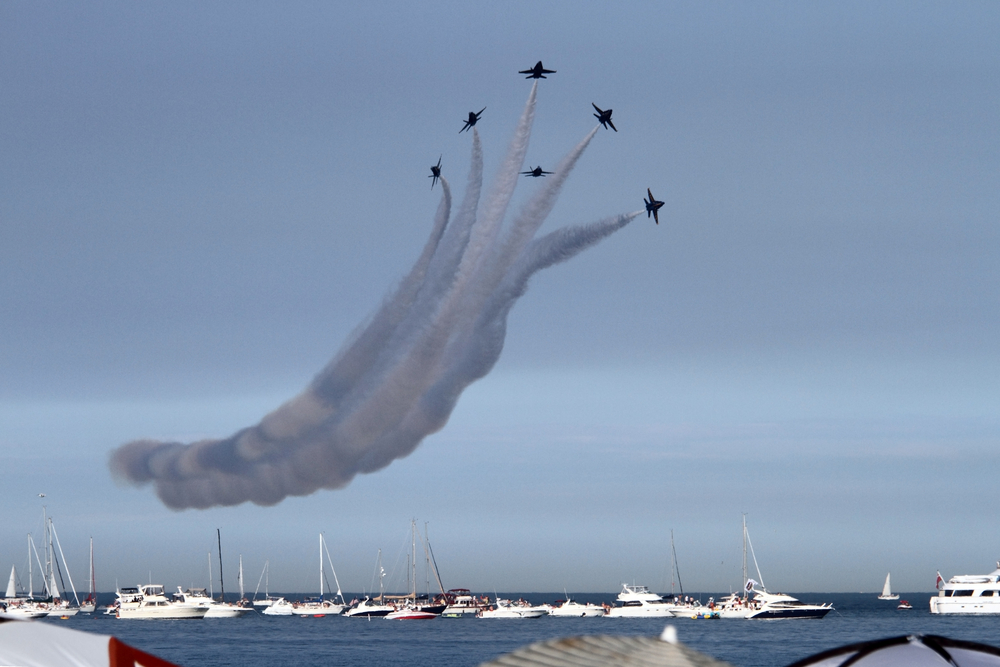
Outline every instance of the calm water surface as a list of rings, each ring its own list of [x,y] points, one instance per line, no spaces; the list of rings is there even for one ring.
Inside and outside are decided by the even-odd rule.
[[[896,611],[894,602],[877,601],[876,594],[795,594],[805,602],[832,602],[837,609],[823,619],[771,621],[664,619],[561,619],[549,617],[521,620],[445,619],[417,622],[388,621],[383,619],[271,617],[251,614],[239,619],[208,619],[196,621],[128,621],[102,616],[43,621],[97,633],[112,634],[130,644],[183,666],[229,666],[270,667],[291,662],[304,666],[427,664],[442,667],[473,666],[533,642],[564,636],[590,634],[659,635],[667,621],[677,626],[680,642],[739,667],[781,666],[825,649],[863,640],[917,633],[942,635],[1000,646],[1000,617],[932,616],[928,610],[929,593],[901,595],[915,606],[912,611]],[[562,594],[514,594],[536,602],[552,602]],[[614,600],[615,594],[579,595],[580,602]]]

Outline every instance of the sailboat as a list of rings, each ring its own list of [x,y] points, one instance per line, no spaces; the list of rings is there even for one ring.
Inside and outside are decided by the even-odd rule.
[[[722,599],[716,609],[722,618],[767,619],[811,618],[822,618],[834,608],[830,603],[818,604],[804,603],[789,595],[780,593],[769,593],[764,585],[763,580],[748,533],[744,513],[743,520],[743,575],[745,583],[742,596],[735,593]],[[759,581],[747,577],[747,562],[746,557],[748,544]],[[750,592],[754,594],[753,599],[749,599]]]
[[[5,595],[5,599],[0,602],[0,620],[7,619],[28,620],[34,618],[40,618],[48,615],[48,609],[42,608],[28,598],[18,596],[16,588],[16,571],[13,565]]]
[[[320,580],[320,592],[318,598],[310,598],[298,604],[293,606],[294,613],[302,617],[322,617],[328,615],[340,615],[346,607],[342,594],[337,576],[324,541],[324,536],[320,532],[319,537],[320,554],[320,566],[319,570]],[[324,599],[326,579],[324,571],[324,551],[337,584],[337,593],[341,598],[340,604]]]
[[[415,529],[415,520],[411,520],[411,554],[410,558],[412,570],[412,585],[411,592],[405,596],[393,596],[398,602],[395,609],[384,617],[390,620],[427,620],[435,618],[443,612],[446,605],[437,606],[432,608],[428,605],[418,605],[416,590],[416,570],[415,547],[416,536]]]
[[[252,602],[253,606],[269,607],[278,600],[283,598],[273,597],[269,595],[269,560],[266,560],[260,577],[258,582]],[[261,581],[263,581],[265,586],[265,595],[263,599],[257,599],[258,594]]]
[[[89,594],[80,605],[80,611],[83,613],[93,613],[96,609],[96,586],[94,565],[93,558],[93,539],[91,536],[90,541],[90,558],[89,581]]]
[[[883,587],[882,592],[878,597],[878,599],[883,600],[898,600],[900,595],[893,595],[891,591],[890,580],[890,573],[888,573]]]

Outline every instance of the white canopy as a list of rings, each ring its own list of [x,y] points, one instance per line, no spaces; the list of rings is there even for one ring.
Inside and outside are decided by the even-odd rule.
[[[111,636],[73,630],[45,622],[17,621],[2,621],[0,625],[0,664],[24,667],[135,667],[138,663],[143,667],[178,667],[173,664],[129,646]]]

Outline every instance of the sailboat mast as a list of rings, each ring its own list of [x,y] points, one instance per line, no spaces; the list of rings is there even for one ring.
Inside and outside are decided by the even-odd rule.
[[[90,541],[90,598],[96,600],[96,585],[94,564],[93,557],[93,539],[91,536]]]
[[[239,558],[239,571],[238,576],[240,592],[240,598],[241,602],[245,597],[244,590],[243,571],[242,560],[242,556],[240,553]]]
[[[411,519],[411,554],[412,576],[412,593],[414,604],[416,600],[416,572],[415,549],[415,519]]]
[[[748,582],[747,561],[747,540],[746,515],[744,512],[742,519],[743,519],[743,526],[742,537],[743,541],[742,560],[743,597],[747,597],[748,593],[746,586]]]
[[[676,553],[674,542],[673,530],[671,530],[671,544],[673,568],[674,572],[672,572],[672,586],[671,593],[673,593],[673,574],[676,574],[678,584],[681,596],[683,596],[683,587],[679,572],[679,566],[677,562]]]
[[[323,558],[324,554],[323,534],[319,533],[319,568],[320,584],[319,588],[320,594],[320,599],[322,600],[324,593],[324,562]]]
[[[29,532],[28,537],[28,562],[29,584],[29,590],[28,592],[29,598],[33,598],[33,582],[32,578],[33,574],[33,570],[31,558],[32,552],[31,554],[32,545],[31,536]]]
[[[223,565],[221,549],[221,531],[217,527],[217,535],[219,556],[220,568],[220,582],[221,596],[223,603],[225,600],[224,586],[223,569]]]

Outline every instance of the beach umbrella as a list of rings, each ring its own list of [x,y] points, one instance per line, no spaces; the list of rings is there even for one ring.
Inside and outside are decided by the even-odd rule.
[[[1000,649],[988,645],[933,635],[910,635],[853,644],[823,652],[796,662],[787,667],[858,667],[970,667],[1000,667]]]
[[[480,667],[602,667],[620,665],[639,667],[732,667],[727,663],[716,660],[678,642],[675,627],[669,624],[659,638],[642,636],[614,636],[608,635],[569,637],[532,644],[488,662]]]
[[[178,667],[171,663],[130,646],[111,636],[79,631],[40,621],[19,621],[7,620],[0,623],[0,665],[16,665],[20,667],[138,667]]]

